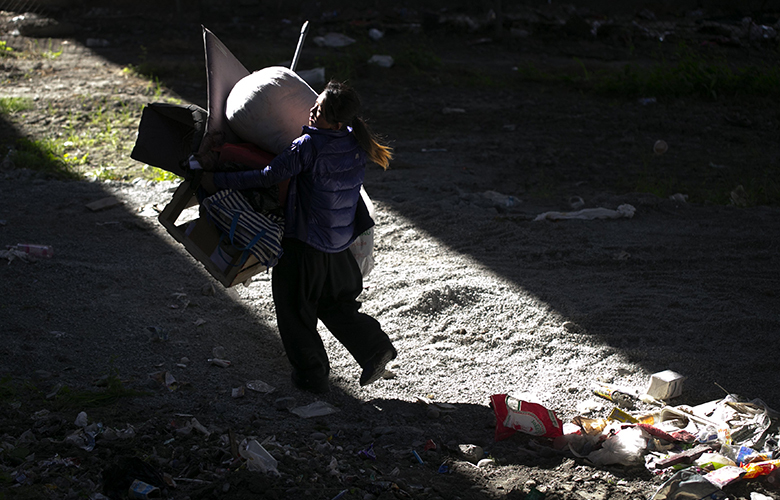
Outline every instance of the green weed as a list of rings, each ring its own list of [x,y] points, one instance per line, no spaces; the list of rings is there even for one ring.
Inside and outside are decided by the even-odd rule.
[[[119,377],[116,368],[110,366],[108,374],[101,379],[101,389],[96,391],[76,390],[64,386],[57,394],[54,400],[54,406],[57,408],[76,408],[83,409],[109,406],[126,397],[133,397],[146,395],[146,393],[126,388]]]
[[[4,115],[29,110],[34,108],[34,104],[33,99],[21,97],[0,97],[0,115]]]
[[[428,49],[422,48],[418,46],[409,46],[400,52],[395,58],[395,65],[400,68],[409,70],[416,74],[433,72],[442,66],[442,61],[435,53]]]
[[[35,140],[26,138],[21,138],[16,141],[16,151],[13,157],[13,162],[17,168],[24,168],[32,170],[40,171],[58,178],[67,178],[74,179],[79,177],[64,156],[64,147],[59,141],[48,139]]]
[[[4,41],[0,40],[0,57],[4,57],[13,55],[14,51],[12,47],[8,46],[6,41]]]
[[[145,175],[145,177],[157,182],[168,181],[173,181],[178,180],[181,178],[173,173],[156,167],[152,167],[147,165],[143,165],[142,169]]]
[[[673,62],[663,58],[656,64],[648,68],[639,68],[628,64],[619,72],[602,72],[592,78],[585,76],[584,83],[591,83],[594,90],[598,92],[636,97],[641,96],[672,97],[696,97],[708,100],[718,100],[726,97],[780,95],[780,67],[769,64],[762,66],[753,65],[738,67],[721,58],[704,56],[681,44],[672,58]]]

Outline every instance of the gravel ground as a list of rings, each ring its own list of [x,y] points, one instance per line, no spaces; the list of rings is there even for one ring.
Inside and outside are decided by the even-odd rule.
[[[723,119],[734,111],[730,103],[660,102],[650,107],[529,83],[519,92],[440,85],[414,78],[402,82],[367,76],[357,82],[375,128],[392,139],[397,156],[389,171],[370,169],[364,186],[376,205],[375,268],[366,281],[362,308],[380,321],[400,351],[385,379],[361,389],[358,367],[325,329],[321,332],[332,362],[332,392],[320,398],[294,389],[277,331],[268,274],[257,274],[248,285],[224,289],[155,220],[179,182],[123,181],[60,181],[6,164],[0,169],[0,244],[51,244],[55,256],[31,262],[1,260],[0,434],[0,498],[97,498],[127,487],[126,477],[174,481],[165,491],[170,498],[405,498],[438,499],[540,498],[570,500],[650,498],[671,473],[655,474],[643,465],[597,465],[553,446],[553,441],[520,432],[497,442],[490,395],[510,393],[541,404],[569,425],[576,416],[605,417],[614,405],[592,394],[593,384],[605,382],[643,391],[652,374],[669,368],[685,376],[684,390],[672,405],[699,405],[734,394],[778,408],[777,359],[780,214],[777,207],[692,202],[616,187],[611,179],[655,168],[675,171],[679,179],[695,179],[711,161],[736,166],[745,154],[776,169],[777,131],[771,106],[742,103],[755,126],[747,130]],[[60,122],[34,119],[51,107],[74,108],[85,90],[72,84],[93,70],[102,83],[94,89],[135,103],[150,99],[137,81],[108,64],[101,66],[81,47],[35,70],[30,61],[30,86],[17,79],[27,60],[4,66],[13,94],[39,97],[14,134],[56,132]],[[249,470],[236,449],[243,440],[257,440],[276,458],[278,474]],[[586,208],[614,209],[633,206],[633,217],[591,220],[536,220],[542,214]],[[779,495],[761,479],[740,481],[724,490],[731,499]],[[304,419],[292,410],[316,403],[336,412]],[[242,398],[233,395],[254,380],[272,386],[271,392],[246,389]],[[94,212],[87,204],[113,196],[119,204]],[[652,154],[653,143],[662,136],[671,145],[665,155]],[[486,55],[470,46],[462,53],[475,58]],[[210,363],[214,357],[230,360],[228,368]],[[80,412],[87,414],[86,429],[76,424]],[[642,402],[637,414],[652,408]]]

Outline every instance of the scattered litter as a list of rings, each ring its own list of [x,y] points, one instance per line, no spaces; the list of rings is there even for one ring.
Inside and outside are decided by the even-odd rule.
[[[462,108],[458,108],[446,107],[442,109],[442,114],[462,114],[466,113],[466,110]]]
[[[421,152],[425,153],[432,152],[447,152],[447,149],[443,148],[423,148],[422,147]]]
[[[76,419],[73,423],[78,427],[85,428],[88,424],[88,418],[86,412],[83,411],[78,414]]]
[[[392,67],[394,64],[394,60],[392,56],[388,55],[378,55],[374,54],[368,61],[369,64],[373,64],[381,67],[388,68]]]
[[[159,384],[164,385],[168,390],[172,392],[178,389],[178,383],[175,378],[170,372],[166,371],[160,371],[149,374],[150,379],[153,380]]]
[[[631,410],[635,409],[638,398],[626,392],[621,391],[619,388],[605,384],[601,384],[593,389],[594,394],[604,398],[623,408]]]
[[[496,418],[495,440],[506,439],[517,431],[536,436],[541,436],[553,438],[562,435],[562,423],[555,413],[539,404],[521,400],[506,394],[495,394],[490,399]]]
[[[192,428],[196,430],[202,434],[207,437],[211,435],[211,432],[204,426],[194,417],[193,417],[190,422]]]
[[[322,401],[317,401],[308,405],[291,409],[291,412],[303,418],[310,418],[328,415],[338,412],[338,409],[326,402]]]
[[[502,209],[514,207],[520,203],[519,199],[511,195],[508,195],[494,191],[489,190],[482,193],[482,195],[489,204],[491,206]]]
[[[660,155],[661,155],[668,151],[668,144],[663,140],[657,140],[654,145],[653,150],[655,154]]]
[[[570,207],[574,210],[578,210],[582,208],[585,204],[584,200],[580,197],[578,196],[574,196],[569,198],[569,203]]]
[[[160,327],[154,326],[147,326],[147,330],[151,332],[153,337],[150,339],[154,342],[166,341],[169,340],[169,336],[167,332]]]
[[[132,499],[146,499],[161,498],[161,493],[159,488],[144,482],[137,479],[135,479],[128,490],[128,497]]]
[[[252,380],[245,383],[247,389],[257,392],[267,394],[272,392],[276,389],[274,387],[260,380]]]
[[[420,465],[424,465],[424,462],[418,453],[414,450],[412,450],[412,453],[416,460]]]
[[[377,458],[374,450],[373,449],[373,443],[366,448],[367,449],[361,450],[357,453],[359,457],[365,460],[369,460],[376,461]]]
[[[462,444],[458,446],[459,455],[464,459],[474,464],[478,463],[478,461],[482,459],[484,455],[484,451],[482,447],[472,444]]]
[[[689,195],[685,195],[680,193],[675,193],[677,194],[674,194],[669,197],[670,199],[679,203],[686,203]]]
[[[98,211],[113,207],[122,204],[122,203],[117,197],[111,196],[87,204],[86,206],[89,210],[94,211]]]
[[[533,221],[551,220],[552,221],[568,219],[580,219],[585,220],[606,219],[633,218],[636,208],[629,204],[622,204],[615,210],[600,208],[583,209],[575,212],[562,212],[552,211],[539,214]]]
[[[245,396],[245,387],[241,386],[236,388],[232,388],[231,394],[232,398],[241,398]]]
[[[221,359],[217,358],[209,358],[208,361],[211,364],[222,368],[226,368],[230,366],[231,366],[231,362],[228,360]]]
[[[622,429],[617,429],[616,432],[603,441],[600,448],[588,454],[587,458],[596,465],[608,465],[613,464],[632,465],[640,462],[643,457],[643,453],[647,446],[647,442],[642,429],[638,427],[630,427]]]
[[[25,254],[30,257],[37,258],[50,258],[54,256],[54,251],[53,247],[49,245],[20,243],[14,246],[6,247],[10,250],[11,249]]]
[[[318,36],[313,38],[313,42],[319,47],[338,48],[344,47],[352,44],[356,42],[356,40],[340,33],[330,32],[323,36]]]
[[[638,102],[643,105],[655,104],[658,100],[654,97],[649,97],[647,98],[640,98],[639,97]]]
[[[255,440],[244,439],[239,446],[239,455],[247,461],[247,469],[251,471],[256,471],[278,475],[279,473],[277,469],[278,462],[260,443]]]
[[[677,397],[682,394],[683,382],[687,378],[671,370],[666,370],[651,375],[649,385],[645,393],[653,398],[660,400],[665,400]]]
[[[384,32],[381,31],[375,28],[371,28],[368,32],[368,36],[374,41],[377,41],[384,37]]]

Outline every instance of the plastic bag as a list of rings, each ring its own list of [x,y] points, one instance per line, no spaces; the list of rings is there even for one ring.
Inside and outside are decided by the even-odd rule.
[[[641,461],[647,444],[643,430],[638,427],[630,427],[621,430],[608,438],[604,441],[601,448],[588,454],[588,459],[597,465],[619,464],[626,465],[631,465]]]
[[[517,431],[532,435],[554,438],[562,435],[563,424],[553,411],[546,408],[540,404],[523,401],[505,394],[491,395],[491,402],[496,418],[495,440],[497,441],[508,438]]]
[[[374,267],[373,249],[374,247],[374,226],[359,235],[350,247],[350,249],[360,268],[361,274],[365,279]],[[362,185],[360,193],[372,219],[375,219],[375,210],[372,202],[368,196]]]
[[[239,455],[247,461],[247,469],[251,471],[256,471],[275,474],[278,474],[277,466],[278,462],[262,445],[255,440],[245,439],[239,446]]]
[[[728,495],[708,480],[703,476],[689,469],[684,469],[677,472],[658,489],[650,500],[698,500],[706,498],[714,500],[725,499]]]

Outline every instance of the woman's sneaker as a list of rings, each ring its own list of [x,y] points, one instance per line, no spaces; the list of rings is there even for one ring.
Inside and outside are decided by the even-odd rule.
[[[374,382],[383,376],[386,370],[386,364],[397,357],[397,351],[391,344],[389,347],[379,351],[363,366],[363,371],[360,378],[360,386],[365,386]]]

